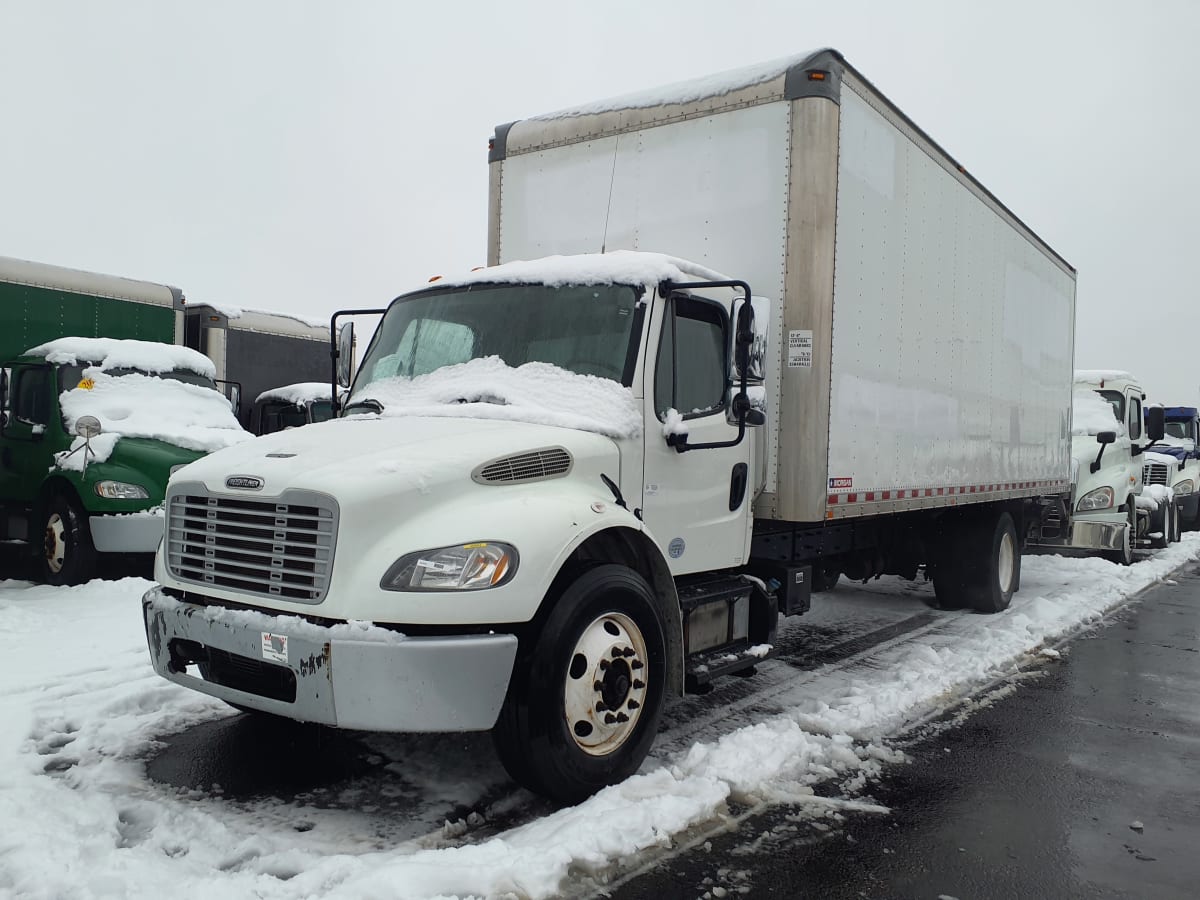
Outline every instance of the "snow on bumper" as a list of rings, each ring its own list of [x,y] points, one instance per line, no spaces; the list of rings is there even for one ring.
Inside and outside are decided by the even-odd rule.
[[[232,703],[298,720],[351,729],[400,732],[477,731],[493,727],[505,695],[517,648],[514,634],[409,637],[359,621],[323,627],[294,616],[281,616],[180,602],[156,587],[143,596],[143,615],[154,670],[167,679]],[[207,678],[188,673],[203,669]]]

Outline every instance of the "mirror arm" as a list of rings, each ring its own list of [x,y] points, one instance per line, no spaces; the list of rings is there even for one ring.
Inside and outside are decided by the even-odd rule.
[[[1090,465],[1090,472],[1094,474],[1101,468],[1101,461],[1107,444],[1101,444],[1099,452],[1095,460]]]

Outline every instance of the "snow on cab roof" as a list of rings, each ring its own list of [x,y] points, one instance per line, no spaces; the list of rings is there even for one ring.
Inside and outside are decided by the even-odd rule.
[[[671,83],[658,87],[630,93],[533,117],[530,121],[540,121],[587,116],[622,110],[692,103],[709,98],[723,96],[742,89],[764,84],[785,75],[793,67],[801,66],[829,48],[819,48],[813,50],[685,81]]]
[[[1078,384],[1089,384],[1093,385],[1111,381],[1126,381],[1138,383],[1138,379],[1129,372],[1120,370],[1088,370],[1080,369],[1074,371],[1074,382]]]
[[[454,286],[487,283],[542,283],[554,287],[566,285],[617,284],[641,285],[651,288],[666,280],[681,282],[700,280],[721,281],[728,277],[698,264],[662,254],[637,251],[618,250],[607,253],[553,256],[531,261],[516,261],[479,269],[461,276],[444,278],[434,282],[433,287]]]
[[[212,379],[216,376],[215,366],[211,360],[197,351],[184,347],[162,343],[129,339],[66,337],[48,342],[27,350],[25,355],[43,357],[50,363],[64,365],[92,364],[102,370],[128,368],[151,373],[185,370]]]

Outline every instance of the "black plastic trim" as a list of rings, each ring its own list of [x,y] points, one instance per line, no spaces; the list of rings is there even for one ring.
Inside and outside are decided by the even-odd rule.
[[[784,99],[791,100],[814,97],[829,99],[839,105],[844,61],[836,51],[824,50],[789,68],[785,74]],[[808,76],[813,72],[822,72],[826,76],[821,80],[813,80]]]
[[[489,149],[488,162],[503,161],[506,157],[506,151],[507,137],[510,130],[517,121],[512,121],[495,127],[495,133],[489,143]]]

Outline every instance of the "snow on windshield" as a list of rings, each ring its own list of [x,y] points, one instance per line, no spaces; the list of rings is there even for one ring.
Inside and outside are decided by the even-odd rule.
[[[144,372],[161,373],[178,370],[190,371],[213,380],[217,374],[213,362],[202,354],[190,348],[155,342],[125,339],[67,337],[54,340],[26,351],[26,355],[44,357],[49,363],[61,365],[74,365],[90,363],[101,370],[118,369],[137,369]]]
[[[73,435],[79,418],[89,414],[101,422],[102,433],[90,442],[89,462],[102,462],[108,459],[121,437],[133,437],[159,440],[189,450],[209,452],[239,443],[253,437],[240,426],[225,397],[215,389],[139,373],[113,375],[96,366],[84,368],[80,382],[61,393],[60,401],[67,431]],[[82,438],[76,437],[70,450],[57,455],[59,468],[79,470],[83,468],[83,452],[76,452],[84,443]]]
[[[641,414],[631,390],[611,379],[574,373],[546,363],[532,362],[513,368],[498,357],[492,356],[445,367],[411,378],[396,376],[372,382],[350,398],[350,403],[373,399],[382,404],[384,416],[419,416],[473,418],[517,421],[583,430],[617,438],[634,438],[641,432]]]
[[[1074,392],[1072,404],[1072,435],[1095,435],[1102,431],[1113,431],[1122,436],[1125,432],[1125,426],[1115,418],[1112,404],[1093,390],[1078,389]]]

